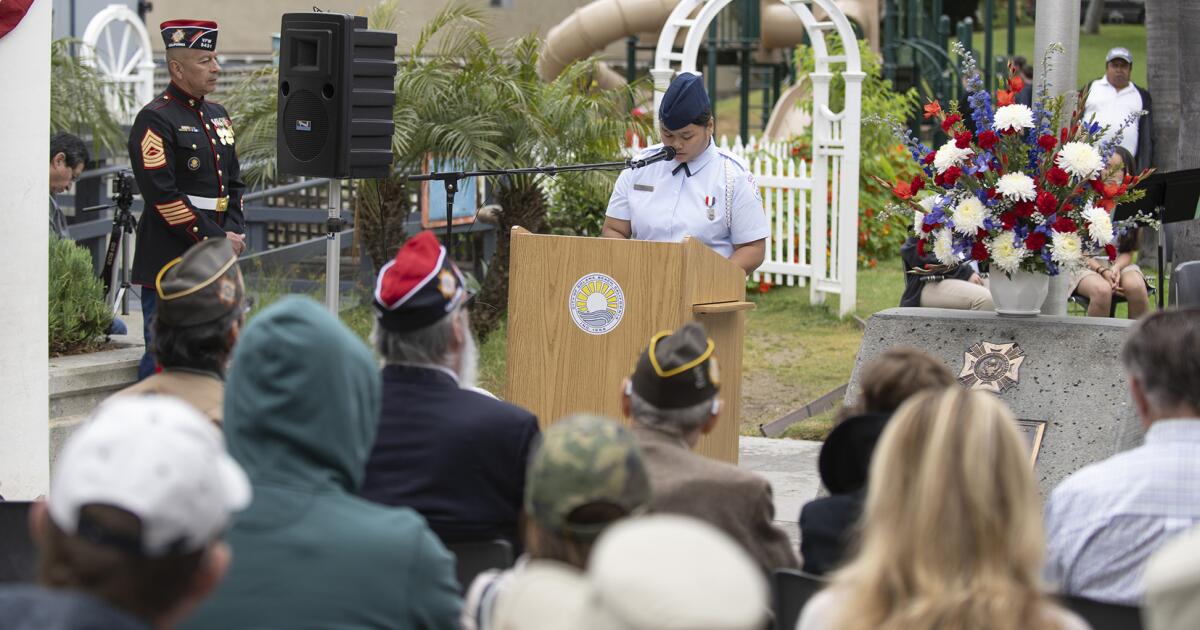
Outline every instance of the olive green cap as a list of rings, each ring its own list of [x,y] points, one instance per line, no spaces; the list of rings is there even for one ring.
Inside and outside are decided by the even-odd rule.
[[[213,322],[243,306],[244,288],[232,244],[226,238],[209,238],[194,245],[185,252],[183,256],[168,263],[159,271],[155,286],[158,296],[156,317],[165,324],[182,327],[198,325]]]

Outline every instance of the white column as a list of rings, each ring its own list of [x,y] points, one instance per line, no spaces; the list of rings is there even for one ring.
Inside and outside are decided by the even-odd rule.
[[[47,491],[49,479],[48,448],[48,197],[51,1],[35,1],[17,27],[0,40],[0,63],[7,85],[15,86],[0,97],[0,174],[0,210],[4,217],[4,227],[0,232],[0,250],[8,264],[0,277],[0,295],[5,296],[0,312],[0,493],[7,499],[31,499]]]
[[[1035,72],[1034,81],[1035,97],[1044,75],[1047,83],[1048,94],[1052,96],[1073,92],[1078,88],[1077,75],[1077,65],[1079,45],[1080,2],[1059,0],[1037,0],[1036,9],[1034,63]],[[1068,274],[1061,274],[1051,278],[1048,294],[1042,308],[1042,314],[1066,316],[1067,302]],[[1042,66],[1043,52],[1051,43],[1061,43],[1066,53],[1051,56],[1051,68],[1048,74]],[[1069,112],[1072,101],[1069,97],[1065,106]]]

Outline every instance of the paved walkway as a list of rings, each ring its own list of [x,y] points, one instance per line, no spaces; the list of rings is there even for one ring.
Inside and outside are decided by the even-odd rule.
[[[739,466],[763,476],[771,483],[774,494],[776,524],[786,532],[795,545],[799,544],[799,532],[797,524],[801,507],[816,496],[820,484],[817,463],[822,442],[742,436],[739,442]]]

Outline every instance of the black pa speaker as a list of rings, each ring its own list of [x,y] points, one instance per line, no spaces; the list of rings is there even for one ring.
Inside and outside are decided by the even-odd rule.
[[[282,15],[277,123],[277,168],[280,173],[337,178],[380,178],[390,174],[392,160],[391,141],[394,129],[393,123],[396,33],[368,29],[366,17],[332,13],[289,13]]]

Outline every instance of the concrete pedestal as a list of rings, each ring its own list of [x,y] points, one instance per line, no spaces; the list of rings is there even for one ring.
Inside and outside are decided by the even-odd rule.
[[[1020,420],[1046,421],[1035,472],[1044,495],[1074,470],[1140,444],[1143,432],[1128,393],[1125,375],[1118,355],[1132,321],[1101,318],[1039,316],[1027,319],[1003,318],[993,313],[923,308],[894,308],[875,314],[868,322],[847,393],[847,402],[857,399],[863,366],[893,346],[913,346],[940,360],[957,376],[969,361],[968,354],[980,354],[980,343],[1002,345],[1015,342],[1024,354],[1015,383],[997,382],[999,386],[1009,385],[999,396]]]

